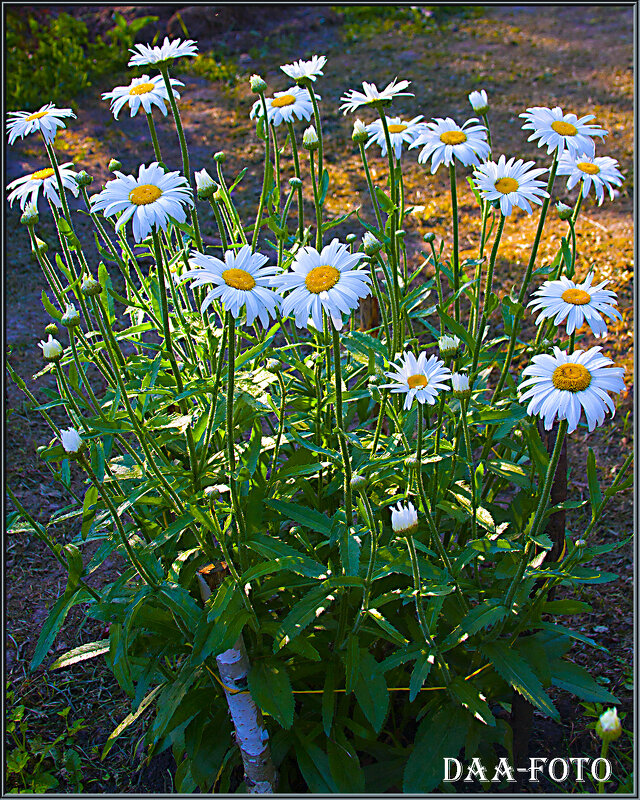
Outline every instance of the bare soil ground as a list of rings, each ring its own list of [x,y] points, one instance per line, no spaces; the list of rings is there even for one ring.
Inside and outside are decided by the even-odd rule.
[[[529,105],[557,106],[582,114],[593,113],[610,134],[597,151],[617,158],[627,179],[615,201],[599,206],[587,199],[577,224],[580,278],[592,268],[616,290],[624,319],[601,342],[605,352],[626,368],[627,393],[619,397],[615,419],[592,434],[579,433],[570,440],[570,494],[573,500],[588,497],[584,465],[588,446],[596,451],[602,482],[610,481],[633,444],[633,140],[633,10],[631,6],[505,6],[477,7],[472,17],[455,16],[439,27],[399,23],[359,33],[323,6],[287,6],[271,19],[265,5],[265,26],[258,20],[232,31],[230,51],[238,65],[238,77],[231,84],[178,73],[185,84],[180,105],[194,169],[211,168],[214,151],[227,152],[226,175],[231,176],[247,165],[247,175],[236,191],[240,209],[249,215],[259,197],[263,151],[248,115],[254,97],[247,86],[250,73],[261,73],[273,92],[289,85],[278,65],[319,52],[329,56],[324,78],[318,81],[326,138],[326,162],[331,175],[328,210],[337,215],[361,206],[365,219],[370,216],[359,159],[351,142],[352,118],[338,112],[340,94],[366,80],[384,85],[395,77],[411,79],[415,98],[400,98],[393,109],[403,115],[470,117],[467,95],[472,89],[485,88],[490,96],[494,152],[545,162],[543,153],[526,140],[517,115]],[[140,727],[132,727],[101,764],[98,757],[110,732],[130,710],[129,701],[104,665],[95,660],[53,673],[47,669],[55,657],[73,647],[102,637],[100,627],[74,608],[44,665],[31,674],[28,667],[43,621],[65,585],[65,575],[38,540],[22,532],[8,537],[5,564],[6,617],[5,664],[8,684],[27,707],[31,730],[53,739],[65,726],[56,712],[70,705],[72,719],[85,718],[88,726],[77,737],[84,758],[83,792],[172,792],[169,755],[144,770],[138,745]],[[632,728],[633,550],[631,543],[602,557],[598,565],[619,575],[617,582],[582,588],[578,596],[592,604],[593,613],[566,620],[610,649],[608,655],[576,646],[571,655],[621,699],[620,709],[629,712],[625,727]],[[50,376],[33,383],[30,378],[43,367],[37,344],[49,319],[39,298],[45,282],[30,254],[28,239],[16,207],[7,210],[5,248],[5,335],[11,363],[40,399]],[[128,80],[122,74],[82,97],[78,117],[56,139],[59,157],[92,174],[97,192],[108,178],[107,163],[115,155],[127,173],[154,159],[143,118],[114,120],[99,93]],[[6,478],[19,499],[41,521],[66,503],[62,489],[38,459],[35,448],[49,440],[48,430],[17,388],[6,383]],[[444,170],[433,177],[409,155],[406,159],[406,193],[419,208],[407,224],[407,240],[417,263],[423,234],[432,229],[450,250],[449,195]],[[597,755],[597,743],[575,697],[558,692],[561,726],[535,716],[531,750],[533,755]],[[508,221],[495,280],[500,293],[519,282],[538,219],[517,214]],[[619,496],[594,536],[602,544],[625,540],[634,532],[632,491]],[[28,138],[8,150],[6,181],[44,166],[39,142]],[[181,168],[176,136],[161,120],[158,124],[161,149],[169,167]],[[564,224],[554,220],[541,247],[540,263],[549,263],[565,233]],[[461,230],[463,250],[471,250],[479,241],[479,219],[468,212]],[[56,251],[55,229],[44,213],[37,233]],[[93,577],[97,586],[118,574],[119,564],[114,560]],[[586,511],[572,512],[567,524],[575,534],[587,526]],[[370,149],[374,180],[385,181],[385,163]],[[460,207],[470,212],[472,201],[466,182],[459,178]],[[58,791],[75,791],[62,769]],[[220,37],[214,30],[200,45],[220,46]],[[554,200],[572,201],[558,180]],[[55,535],[67,542],[75,532],[61,526]],[[335,230],[338,236],[359,228],[356,223]],[[213,236],[213,221],[207,218],[202,233]],[[156,12],[140,5],[138,15]],[[89,233],[80,218],[78,234]]]

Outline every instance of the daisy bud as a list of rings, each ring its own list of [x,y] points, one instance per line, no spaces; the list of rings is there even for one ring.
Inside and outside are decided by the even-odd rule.
[[[584,548],[586,545],[586,540],[582,539],[578,539],[575,543],[575,547],[578,548]]]
[[[59,361],[63,353],[63,348],[59,341],[53,338],[50,332],[48,341],[40,341],[38,346],[42,349],[44,360],[51,362]]]
[[[198,198],[204,200],[212,197],[219,187],[218,185],[209,174],[205,168],[195,174],[196,185]]]
[[[108,169],[109,171],[114,172],[118,171],[122,169],[122,163],[116,159],[112,158],[109,163],[108,165]]]
[[[216,202],[220,203],[224,202],[224,193],[221,187],[220,187],[213,193],[212,197]]]
[[[461,350],[461,340],[455,335],[444,335],[438,339],[439,353],[443,360],[453,359],[459,355]]]
[[[263,93],[267,89],[267,85],[263,78],[257,74],[253,74],[250,78],[250,87],[252,92],[258,94]]]
[[[217,486],[207,486],[204,490],[204,494],[208,499],[210,503],[214,503],[219,500],[220,496],[220,492]]]
[[[82,293],[86,296],[95,296],[99,295],[102,291],[102,287],[98,281],[93,278],[94,277],[89,276],[82,282],[81,289]]]
[[[363,490],[367,483],[367,478],[357,473],[354,473],[351,479],[350,483],[352,490],[357,491]]]
[[[358,238],[356,234],[350,233],[345,238],[346,243],[351,244],[353,244],[357,239]]]
[[[26,206],[20,219],[20,223],[28,226],[32,226],[38,223],[39,217],[36,205],[32,203],[28,203]]]
[[[618,717],[616,708],[609,709],[600,716],[595,729],[597,734],[603,741],[608,742],[614,741],[620,737],[622,733],[622,727]]]
[[[289,183],[292,188],[293,189],[297,189],[301,187],[302,187],[302,182],[299,178],[295,177],[294,177],[290,179],[289,178]]]
[[[303,132],[303,145],[307,150],[312,151],[318,149],[319,145],[319,141],[317,133],[314,126],[310,126]]]
[[[433,243],[435,240],[435,233],[431,232],[426,233],[423,238],[426,243],[429,244]]]
[[[461,373],[452,373],[451,379],[452,385],[453,395],[459,399],[467,399],[471,396],[471,392],[468,375]]]
[[[280,361],[274,358],[268,358],[265,365],[266,369],[272,372],[278,369],[280,365]]]
[[[80,324],[80,316],[74,305],[75,304],[68,304],[66,308],[65,312],[60,322],[65,326],[69,328],[75,327]]]
[[[398,229],[395,234],[396,238],[400,239],[401,240],[405,237],[406,233],[403,229]]]
[[[64,449],[67,454],[75,455],[79,454],[83,446],[83,443],[79,433],[75,428],[70,428],[65,430],[60,430],[60,438]]]
[[[414,532],[418,526],[418,520],[417,513],[412,503],[410,503],[404,508],[399,501],[396,509],[392,509],[391,518],[392,529],[395,533],[406,534]]]
[[[363,240],[364,251],[366,255],[372,256],[376,254],[381,250],[382,246],[380,242],[371,232],[367,231],[363,236]]]
[[[224,151],[218,151],[213,156],[214,160],[218,163],[225,163],[226,159],[226,155]]]
[[[489,109],[487,94],[485,90],[471,92],[468,97],[470,103],[474,111],[478,114],[482,116],[486,115],[488,113]]]
[[[352,135],[352,139],[354,143],[358,144],[367,142],[369,135],[367,131],[366,127],[362,121],[357,118],[354,123],[353,131]]]
[[[57,325],[53,322],[52,322],[48,324],[47,325],[44,330],[45,334],[57,335],[58,333],[58,329]]]
[[[93,181],[93,177],[88,174],[84,169],[74,176],[76,184],[80,187],[86,187],[90,185]]]
[[[570,219],[574,209],[559,201],[556,205],[557,212],[560,219],[565,221]]]
[[[419,462],[416,455],[411,455],[406,458],[404,463],[407,468],[412,469],[417,468]]]
[[[38,254],[45,254],[48,250],[48,243],[36,236],[33,244],[32,245],[32,256],[36,261]]]

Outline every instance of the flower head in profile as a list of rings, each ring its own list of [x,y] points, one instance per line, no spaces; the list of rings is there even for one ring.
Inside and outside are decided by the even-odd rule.
[[[246,321],[250,326],[257,317],[265,328],[269,324],[270,317],[275,318],[280,299],[279,295],[269,288],[272,277],[277,268],[272,266],[265,267],[268,257],[259,253],[252,253],[250,245],[244,245],[236,252],[228,249],[224,255],[224,261],[216,257],[202,254],[196,251],[192,252],[189,263],[196,268],[186,272],[177,279],[178,284],[191,279],[191,288],[212,284],[201,306],[201,314],[216,300],[220,300],[226,310],[235,318],[240,317],[243,307],[246,311]]]
[[[612,319],[622,319],[618,310],[614,307],[617,303],[615,292],[603,288],[610,282],[606,280],[594,286],[592,285],[594,273],[590,272],[583,283],[577,283],[565,276],[561,276],[559,280],[547,281],[534,293],[534,299],[528,304],[534,312],[541,311],[535,323],[538,324],[542,319],[551,318],[556,326],[566,321],[567,334],[572,334],[575,330],[579,330],[586,321],[595,337],[604,336],[608,330],[602,315]]]
[[[307,61],[301,60],[281,66],[280,69],[289,77],[297,82],[307,79],[315,81],[318,76],[323,75],[323,69],[328,59],[324,56],[313,55],[311,59]]]
[[[406,534],[416,530],[418,526],[418,517],[416,509],[410,501],[405,507],[399,501],[396,508],[392,508],[391,517],[392,528],[395,533]]]
[[[187,40],[183,41],[179,39],[170,41],[168,37],[165,37],[163,44],[154,46],[139,44],[134,45],[130,50],[133,55],[128,62],[128,66],[143,66],[167,64],[177,58],[189,56],[196,56],[198,49],[194,40]]]
[[[617,713],[616,707],[607,710],[600,715],[595,729],[598,736],[604,741],[610,742],[619,738],[622,733],[622,728],[620,720]]]
[[[216,192],[219,187],[212,177],[204,167],[202,170],[195,172],[196,187],[198,198],[203,199],[208,199]]]
[[[424,116],[420,115],[408,121],[404,121],[399,117],[386,117],[387,126],[392,148],[397,160],[401,158],[403,144],[410,144],[419,136],[424,126],[420,123]],[[377,119],[365,128],[370,137],[366,145],[367,149],[373,142],[381,146],[381,156],[387,156],[387,143],[381,118]]]
[[[438,357],[432,354],[428,359],[425,351],[421,352],[417,359],[412,352],[407,351],[398,362],[389,364],[395,370],[384,374],[394,382],[387,384],[383,384],[381,388],[390,388],[392,393],[406,393],[404,409],[409,410],[415,398],[419,403],[433,405],[439,392],[451,388],[443,381],[448,381],[452,373]]]
[[[489,109],[488,97],[486,91],[483,89],[479,91],[473,91],[467,96],[474,112],[482,116],[487,114]]]
[[[49,166],[19,178],[10,183],[7,187],[10,192],[7,199],[11,206],[17,198],[23,211],[29,206],[37,207],[41,191],[45,198],[53,205],[60,209],[62,204],[58,192],[58,185],[54,170]],[[70,168],[74,166],[72,162],[68,162],[59,166],[60,177],[64,188],[77,197],[79,193],[79,188],[75,180],[76,173]]]
[[[83,445],[82,439],[79,433],[75,428],[71,427],[70,429],[60,430],[60,437],[63,448],[67,454],[75,455],[82,449]]]
[[[471,395],[471,390],[469,376],[465,373],[454,372],[451,376],[452,391],[455,397],[462,399],[468,399]]]
[[[413,93],[403,91],[409,86],[410,81],[404,80],[398,82],[396,77],[392,82],[387,85],[383,90],[378,90],[374,83],[362,82],[363,92],[356,90],[348,90],[341,99],[342,103],[340,107],[344,114],[355,111],[360,107],[388,105],[396,96],[414,96]]]
[[[62,357],[63,351],[62,346],[58,340],[53,338],[53,337],[50,333],[47,341],[41,340],[38,345],[42,349],[43,357],[46,361],[57,361]]]
[[[71,109],[59,109],[50,103],[43,106],[36,112],[21,111],[8,113],[7,130],[9,137],[9,145],[13,144],[17,137],[23,138],[34,132],[40,132],[47,143],[53,142],[58,128],[66,128],[65,124],[62,120],[70,117],[75,118],[76,116]]]
[[[419,163],[424,163],[431,159],[432,163],[431,172],[433,175],[441,164],[448,166],[458,159],[464,166],[477,165],[488,157],[490,150],[487,138],[487,129],[474,118],[467,120],[461,127],[451,118],[436,118],[431,122],[423,123],[423,132],[414,140],[409,149],[422,146],[418,159]]]
[[[152,229],[165,230],[172,219],[182,224],[186,219],[185,207],[194,205],[189,185],[185,178],[177,172],[165,173],[157,162],[152,162],[149,166],[141,165],[137,177],[116,171],[116,179],[107,182],[103,190],[93,197],[91,213],[102,211],[106,217],[122,212],[116,224],[117,229],[121,228],[133,217],[133,233],[135,241],[140,242],[150,234]]]
[[[272,98],[266,98],[267,113],[268,123],[276,126],[282,123],[294,122],[295,117],[299,120],[310,120],[313,115],[313,107],[309,91],[305,88],[298,86],[294,86],[282,92],[276,92]],[[254,102],[250,115],[251,119],[263,116],[262,100]],[[316,94],[316,100],[322,99]]]
[[[134,78],[128,86],[119,86],[111,91],[102,94],[102,99],[111,101],[111,110],[116,120],[124,105],[129,105],[131,117],[135,116],[141,106],[146,114],[151,113],[154,105],[158,107],[163,115],[167,116],[168,94],[161,74],[150,79],[148,75],[143,75],[138,78]],[[170,78],[171,87],[185,85],[176,79]],[[180,95],[172,88],[174,98],[179,99]]]
[[[516,206],[520,208],[527,213],[532,213],[531,203],[541,204],[548,195],[545,182],[536,179],[541,175],[547,172],[547,168],[533,168],[535,162],[531,161],[525,162],[511,157],[508,161],[503,154],[497,162],[487,161],[479,166],[474,172],[475,184],[482,197],[499,205],[501,213],[506,216],[510,215]]]
[[[596,115],[587,115],[579,118],[573,113],[565,114],[559,106],[552,109],[545,107],[531,107],[518,116],[527,120],[521,129],[533,131],[527,141],[539,140],[538,147],[546,147],[549,154],[556,151],[560,157],[566,150],[572,155],[583,153],[593,156],[595,151],[594,137],[604,138],[609,131],[589,123]]]
[[[458,336],[445,334],[438,339],[439,352],[442,359],[451,359],[456,357],[461,353],[462,347],[462,342]]]
[[[342,325],[342,314],[348,314],[359,305],[359,300],[370,294],[370,275],[368,269],[358,268],[364,253],[350,253],[347,245],[341,244],[336,237],[320,251],[310,246],[303,247],[298,252],[290,270],[281,273],[273,279],[272,285],[283,293],[289,291],[282,303],[282,316],[294,315],[296,327],[306,327],[310,321],[316,330],[323,331],[322,310],[331,318],[335,328],[339,330]]]
[[[544,354],[534,356],[530,365],[522,371],[526,379],[519,385],[521,403],[528,402],[527,411],[528,415],[538,415],[543,418],[545,430],[550,430],[556,417],[560,420],[567,419],[569,434],[577,428],[583,409],[586,416],[589,432],[604,422],[607,409],[614,415],[615,406],[608,392],[620,393],[625,388],[623,380],[625,368],[612,366],[612,360],[600,354],[601,347],[597,346],[585,351],[577,350],[569,354],[554,346],[554,355]]]
[[[625,179],[618,168],[619,164],[617,160],[606,156],[598,157],[583,154],[575,156],[564,152],[558,163],[557,175],[568,175],[567,189],[571,190],[582,180],[582,194],[586,199],[592,187],[600,206],[604,202],[605,189],[609,192],[610,200],[614,199],[614,186],[620,186]]]

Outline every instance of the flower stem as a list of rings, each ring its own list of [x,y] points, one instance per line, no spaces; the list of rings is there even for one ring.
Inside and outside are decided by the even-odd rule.
[[[345,510],[347,525],[347,529],[351,527],[353,523],[352,504],[352,493],[351,484],[352,470],[346,441],[343,429],[342,374],[341,367],[339,334],[335,327],[331,324],[333,336],[334,370],[336,393],[336,423],[338,431],[338,436],[343,459],[344,479]]]
[[[265,159],[262,189],[252,237],[252,254],[256,250],[266,196],[268,189],[268,179],[271,171],[270,156],[270,143],[268,115],[264,91],[259,92],[263,113],[265,140]]]
[[[162,162],[162,158],[159,144],[156,131],[155,124],[153,120],[152,112],[148,111],[146,114],[149,129],[152,140],[153,147],[155,156],[157,162]],[[188,172],[185,176],[188,177]]]
[[[453,286],[455,298],[454,305],[454,317],[456,322],[460,322],[460,302],[458,294],[459,286],[459,240],[457,190],[455,161],[452,161],[449,167],[452,208],[453,238],[453,255],[452,260]]]
[[[301,179],[299,159],[296,139],[292,121],[287,123],[288,127],[294,164],[294,173],[296,178]],[[298,235],[301,242],[304,234],[303,194],[302,186],[297,187],[298,213]]]

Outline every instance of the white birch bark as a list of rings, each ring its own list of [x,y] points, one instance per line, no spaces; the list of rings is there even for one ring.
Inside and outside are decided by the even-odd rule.
[[[243,762],[245,782],[249,793],[263,794],[274,793],[276,789],[277,774],[271,757],[268,732],[264,724],[261,711],[256,705],[247,689],[248,677],[250,665],[242,634],[238,638],[233,647],[217,656],[216,661],[222,683],[232,691],[224,690],[235,731],[235,737]],[[212,591],[205,579],[198,573],[201,595],[205,603]]]

